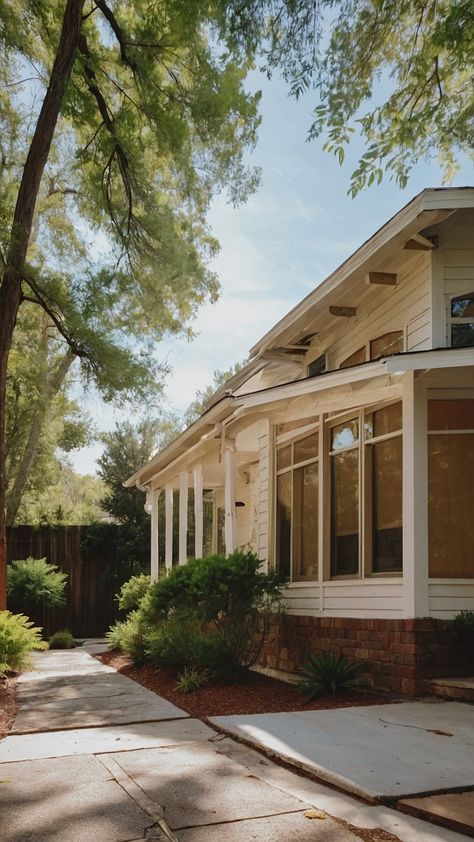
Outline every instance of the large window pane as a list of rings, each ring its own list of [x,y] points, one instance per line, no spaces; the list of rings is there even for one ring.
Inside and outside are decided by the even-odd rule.
[[[374,438],[394,432],[402,429],[402,402],[398,402],[377,410],[373,414],[373,434]]]
[[[293,474],[294,488],[293,492],[294,508],[293,533],[293,579],[316,579],[318,574],[317,560],[318,554],[318,463],[314,463],[295,470]]]
[[[299,463],[314,458],[318,457],[318,437],[317,433],[312,433],[311,435],[299,440],[294,443],[294,454],[293,459],[294,463]]]
[[[372,462],[372,528],[373,539],[372,550],[372,572],[396,572],[402,570],[402,438],[398,437],[372,445],[370,449],[370,454]]]
[[[430,577],[474,578],[473,519],[474,479],[474,434],[440,435],[430,434],[428,438],[429,547],[429,573]]]
[[[358,449],[331,456],[332,477],[331,512],[331,575],[345,575],[358,573],[359,518],[359,501],[358,488],[359,458]]]
[[[428,429],[432,431],[455,430],[474,430],[474,400],[469,399],[447,400],[428,400]]]
[[[292,475],[290,471],[277,477],[277,525],[276,548],[276,566],[283,576],[289,577],[290,573],[291,529],[291,507]]]

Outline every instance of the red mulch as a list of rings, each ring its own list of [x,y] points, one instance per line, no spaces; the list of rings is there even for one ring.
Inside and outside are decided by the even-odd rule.
[[[96,656],[100,661],[113,667],[119,672],[127,676],[188,712],[192,716],[200,718],[222,715],[283,712],[303,710],[327,709],[388,703],[394,701],[386,696],[356,692],[321,698],[305,704],[301,694],[295,686],[257,673],[251,672],[245,682],[237,684],[224,684],[212,680],[200,689],[188,694],[183,694],[175,689],[176,676],[167,670],[159,670],[150,665],[133,665],[129,658],[116,649]]]
[[[17,711],[16,696],[16,676],[10,676],[0,680],[0,739],[5,736],[11,727]]]

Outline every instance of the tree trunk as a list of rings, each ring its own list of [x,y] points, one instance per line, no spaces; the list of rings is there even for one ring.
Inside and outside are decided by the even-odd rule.
[[[37,455],[40,438],[47,409],[58,393],[62,386],[70,367],[75,359],[75,355],[69,350],[60,361],[52,375],[46,378],[42,386],[38,405],[32,421],[26,445],[16,473],[14,483],[8,498],[6,508],[6,527],[13,527],[29,476]]]
[[[81,17],[84,0],[67,0],[58,48],[54,61],[49,84],[40,112],[25,164],[16,203],[5,270],[0,288],[0,611],[6,607],[6,538],[5,521],[6,467],[5,444],[6,386],[8,359],[22,293],[21,283],[39,188],[57,123],[65,90],[73,67],[81,26]]]

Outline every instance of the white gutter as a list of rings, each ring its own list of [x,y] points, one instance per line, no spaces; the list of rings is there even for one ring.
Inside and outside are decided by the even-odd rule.
[[[386,373],[395,373],[409,371],[438,368],[464,367],[474,365],[474,348],[461,348],[457,349],[445,349],[429,350],[422,352],[413,352],[386,358],[383,362]]]

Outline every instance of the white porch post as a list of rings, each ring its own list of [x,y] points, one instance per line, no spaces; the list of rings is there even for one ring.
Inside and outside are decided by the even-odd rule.
[[[236,548],[236,528],[235,505],[235,449],[233,444],[227,441],[225,444],[224,465],[225,471],[224,490],[225,508],[225,539],[226,555],[231,554]]]
[[[159,555],[158,532],[158,508],[160,493],[160,489],[152,490],[151,509],[151,581],[157,581],[159,574]]]
[[[173,487],[167,484],[165,491],[165,565],[167,570],[171,570],[173,562]]]
[[[188,505],[188,476],[187,472],[181,472],[180,477],[179,506],[179,564],[182,565],[186,563],[187,559],[187,527]]]
[[[194,503],[195,525],[195,558],[201,558],[203,553],[203,476],[202,465],[199,465],[194,468],[193,474],[194,490]]]
[[[403,567],[404,589],[404,612],[407,617],[425,617],[429,615],[428,582],[429,571],[428,562],[428,492],[427,457],[427,389],[416,377],[416,372],[409,372],[404,376],[403,391]]]

